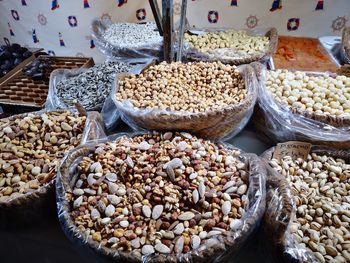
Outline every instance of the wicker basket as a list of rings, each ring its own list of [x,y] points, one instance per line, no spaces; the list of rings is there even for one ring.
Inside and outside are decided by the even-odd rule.
[[[116,100],[115,95],[117,88],[112,95],[114,102],[121,113],[122,119],[136,129],[141,128],[149,130],[155,130],[164,131],[168,130],[181,131],[187,131],[194,134],[199,137],[215,140],[221,138],[229,136],[233,136],[239,132],[246,124],[252,115],[257,96],[257,83],[253,68],[248,65],[243,65],[243,74],[245,77],[245,84],[247,91],[247,95],[245,99],[238,104],[232,104],[223,109],[204,113],[183,113],[178,111],[172,112],[157,109],[151,110],[137,109],[132,106],[127,108],[122,102]],[[125,78],[125,76],[120,78],[121,79]]]
[[[40,218],[40,213],[44,213],[47,211],[42,211],[43,208],[52,210],[53,204],[55,197],[54,187],[55,183],[55,179],[53,179],[45,185],[43,185],[33,192],[24,194],[4,202],[0,202],[0,220],[1,224],[8,225],[16,224],[19,222],[30,222]],[[103,122],[98,112],[91,112],[86,120],[81,140],[82,142],[97,139],[101,134],[101,129],[103,129]],[[25,117],[29,114],[42,114],[41,110],[40,112],[30,113],[26,113],[9,117],[8,119],[12,120]],[[61,112],[60,110],[55,112]]]
[[[291,193],[290,187],[285,177],[284,177],[271,168],[269,168],[267,178],[267,201],[266,210],[263,221],[264,227],[268,234],[271,238],[277,252],[277,257],[291,263],[301,263],[318,262],[311,251],[304,249],[300,253],[304,255],[299,259],[285,251],[292,245],[291,250],[295,250],[299,249],[295,244],[294,240],[289,240],[286,237],[287,230],[296,209],[294,205],[294,199]],[[323,146],[312,145],[310,153],[315,153],[321,155],[326,155],[343,159],[348,163],[350,162],[350,151],[337,150]],[[271,160],[276,147],[271,147],[260,156],[267,161]]]
[[[340,51],[342,60],[346,64],[350,64],[350,27],[346,27],[343,29],[342,36],[342,43]]]
[[[275,143],[279,142],[292,140],[309,142],[316,145],[323,145],[335,148],[342,149],[350,148],[350,130],[345,131],[340,131],[341,128],[345,128],[350,126],[350,117],[340,117],[323,114],[313,113],[307,111],[303,111],[295,108],[290,108],[286,105],[280,103],[273,99],[273,103],[277,104],[275,108],[271,103],[262,102],[263,99],[260,99],[255,108],[253,118],[252,118],[255,126],[261,135],[270,139]],[[325,129],[325,138],[320,138],[315,136],[316,132],[320,133],[321,128],[315,128],[317,123],[321,127],[333,127],[337,128],[334,134],[334,138],[330,136],[331,132]],[[267,90],[263,83],[263,76],[259,80],[261,89],[260,94],[262,94],[261,98],[267,97]],[[258,76],[264,74],[263,69],[264,68],[253,65]],[[287,117],[276,114],[276,108],[285,113]],[[265,108],[273,109],[273,114],[263,109]],[[301,119],[303,119],[305,126],[300,126]],[[285,123],[286,118],[289,120],[288,125]],[[316,75],[312,73],[306,73],[309,75]],[[269,104],[267,105],[262,105],[262,103]]]
[[[264,54],[258,54],[243,58],[220,58],[218,55],[212,58],[208,55],[199,51],[195,48],[189,47],[185,51],[186,58],[191,61],[220,61],[223,63],[235,65],[248,64],[252,62],[259,61],[266,61],[276,52],[278,43],[278,33],[276,28],[270,28],[264,35],[269,38],[269,44],[268,48]],[[213,31],[212,29],[203,31]],[[186,43],[187,47],[190,44]]]
[[[66,193],[72,193],[77,177],[74,173],[77,164],[81,159],[89,154],[94,152],[95,148],[95,144],[89,144],[80,146],[71,151],[64,159],[61,164],[56,182],[56,194],[59,219],[63,229],[68,237],[74,242],[80,245],[82,244],[105,256],[112,258],[120,262],[133,262],[137,263],[141,262],[154,263],[169,263],[182,262],[180,258],[173,255],[164,255],[162,254],[143,257],[138,253],[119,251],[102,245],[86,234],[80,231],[73,221],[70,215],[71,206],[67,197]],[[257,225],[263,215],[265,208],[265,195],[264,191],[266,171],[265,168],[257,158],[247,154],[246,158],[250,168],[253,172],[250,175],[250,182],[248,190],[248,195],[250,199],[248,217],[241,229],[237,229],[231,235],[224,238],[220,236],[219,243],[211,247],[196,253],[191,253],[190,260],[185,262],[197,263],[214,262],[226,262],[232,259],[232,256],[238,251]],[[257,189],[260,189],[259,194],[257,194]]]

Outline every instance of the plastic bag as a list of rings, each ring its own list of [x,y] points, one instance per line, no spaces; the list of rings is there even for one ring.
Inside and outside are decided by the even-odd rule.
[[[5,227],[8,225],[17,224],[25,222],[30,222],[40,219],[40,213],[52,210],[52,202],[54,199],[54,190],[55,179],[51,179],[47,184],[41,186],[37,189],[35,191],[24,194],[6,201],[0,202],[0,217],[1,227]],[[101,137],[105,137],[105,128],[99,113],[95,112],[90,112],[86,119],[84,129],[80,140],[80,144],[83,144]],[[21,119],[29,115],[38,115],[51,111],[44,110],[36,112],[17,115],[9,117],[10,120]],[[54,111],[57,112],[65,112],[63,111]],[[0,121],[7,121],[4,119]]]
[[[249,183],[247,193],[247,198],[242,219],[242,223],[225,238],[219,237],[220,242],[215,244],[209,248],[202,245],[198,250],[193,250],[185,254],[178,255],[160,254],[154,254],[142,257],[138,251],[125,252],[115,249],[109,248],[98,242],[93,240],[87,232],[80,231],[79,227],[74,223],[70,214],[71,209],[70,198],[72,195],[73,187],[78,179],[77,168],[79,162],[86,156],[94,152],[97,146],[102,148],[102,143],[109,141],[119,140],[122,136],[133,137],[137,135],[141,135],[140,133],[126,134],[125,133],[112,136],[107,139],[94,143],[83,145],[70,152],[65,158],[60,167],[58,179],[56,183],[56,192],[58,212],[60,222],[65,232],[70,239],[75,241],[79,244],[84,244],[98,252],[113,258],[122,262],[217,262],[223,262],[231,258],[239,249],[244,243],[246,239],[254,230],[257,227],[265,209],[265,180],[266,172],[265,167],[257,156],[252,154],[241,153],[239,159],[247,164],[249,171]],[[225,145],[227,148],[236,149],[229,145]]]
[[[343,29],[342,38],[342,43],[340,51],[341,57],[344,64],[350,64],[350,27],[346,27]]]
[[[285,177],[267,164],[267,180],[266,209],[263,221],[263,227],[268,238],[270,236],[276,250],[273,255],[275,259],[278,258],[277,262],[286,262],[315,263],[319,262],[312,251],[301,245],[296,241],[291,232],[291,223],[296,219],[296,207],[293,194],[292,194],[290,185]],[[350,153],[347,151],[341,151],[322,146],[312,146],[310,153],[315,153],[319,155],[324,155],[331,156],[335,159],[340,158],[348,162],[350,161]],[[268,161],[272,159],[275,148],[273,147],[263,153],[261,156],[264,160]]]
[[[162,58],[163,54],[163,38],[159,35],[159,40],[150,42],[151,43],[145,43],[141,46],[139,42],[132,43],[127,47],[118,46],[108,42],[103,36],[103,32],[114,23],[110,19],[106,18],[102,19],[93,19],[91,26],[91,32],[94,42],[101,52],[105,54],[107,57],[126,60],[134,58],[146,58],[151,59],[153,58],[158,59]],[[156,29],[156,24],[154,28]]]
[[[266,36],[270,38],[269,44],[266,50],[262,53],[255,53],[243,56],[237,54],[237,57],[233,57],[225,54],[234,49],[229,48],[221,48],[217,49],[210,54],[207,54],[200,51],[191,46],[188,42],[184,41],[183,53],[186,58],[190,60],[203,61],[220,61],[224,63],[239,65],[242,64],[247,64],[255,61],[259,61],[263,62],[268,60],[277,50],[278,38],[278,34],[275,28],[267,29],[251,30],[247,31],[248,34],[254,36]],[[187,32],[194,34],[204,34],[208,32],[219,31],[231,30],[227,28],[207,28],[205,29],[199,29],[187,30]]]
[[[259,97],[257,106],[253,116],[253,121],[256,127],[263,136],[265,136],[274,142],[295,141],[305,141],[314,144],[318,144],[325,145],[337,148],[350,148],[350,119],[344,118],[331,117],[326,115],[316,114],[309,114],[305,112],[290,109],[287,105],[281,104],[277,102],[265,86],[266,72],[265,68],[261,67],[259,69],[255,63],[256,72],[259,77]],[[309,73],[313,74],[317,73]]]
[[[257,97],[257,80],[253,68],[248,65],[243,65],[238,67],[245,80],[245,86],[247,90],[247,96],[243,101],[237,104],[231,105],[221,110],[202,113],[195,113],[175,111],[171,111],[163,109],[141,109],[135,108],[129,100],[126,100],[121,102],[116,99],[116,95],[118,91],[118,80],[116,80],[116,88],[111,93],[111,98],[109,102],[113,102],[118,112],[120,112],[122,120],[135,130],[170,130],[187,131],[200,137],[215,140],[228,140],[240,132],[248,122],[252,115]],[[108,130],[112,125],[113,121],[106,121]],[[116,78],[121,79],[126,75],[120,75]]]

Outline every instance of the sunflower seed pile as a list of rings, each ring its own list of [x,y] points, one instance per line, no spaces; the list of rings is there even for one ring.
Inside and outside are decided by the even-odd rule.
[[[113,24],[107,28],[107,29],[103,34],[103,38],[109,43],[115,46],[122,48],[136,48],[142,46],[152,46],[156,44],[162,43],[163,39],[160,35],[158,31],[155,31],[156,27],[156,24],[152,22],[148,22],[144,24],[126,23],[119,23]]]
[[[64,79],[58,82],[56,86],[56,95],[60,101],[61,101],[69,107],[74,105],[74,103],[78,102],[88,110],[101,108],[105,100],[109,94],[116,75],[116,74],[129,71],[131,66],[122,62],[107,61],[102,64],[97,65],[76,76]]]
[[[230,232],[242,227],[243,221],[244,207],[247,201],[248,179],[248,169],[244,161],[240,160],[240,152],[193,137],[187,133],[174,133],[169,132],[162,134],[156,133],[128,138],[123,136],[114,142],[103,143],[96,146],[95,151],[78,163],[78,178],[72,192],[66,193],[71,206],[71,216],[79,230],[104,246],[121,251],[131,252],[135,255],[164,254],[180,254],[195,250],[201,251],[221,241],[217,238],[230,236]]]

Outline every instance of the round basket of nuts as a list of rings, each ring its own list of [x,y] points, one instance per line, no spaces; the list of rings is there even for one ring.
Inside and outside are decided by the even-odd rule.
[[[136,130],[140,129],[167,131],[165,130],[187,131],[200,137],[212,139],[226,138],[235,135],[242,130],[252,115],[257,96],[257,83],[254,71],[248,64],[238,68],[218,62],[168,63],[164,62],[157,65],[150,66],[137,75],[120,76],[115,90],[112,96],[115,104],[119,111],[123,120]]]
[[[278,35],[276,28],[271,28],[265,32],[261,36],[255,32],[238,31],[231,29],[206,29],[193,31],[189,30],[185,33],[184,56],[188,59],[194,61],[220,61],[224,63],[237,65],[246,64],[256,61],[266,61],[277,51]]]
[[[350,27],[346,27],[343,29],[342,36],[342,45],[340,50],[340,54],[344,64],[350,64]]]
[[[261,80],[259,88],[260,89],[258,103],[253,119],[255,125],[259,131],[270,139],[276,142],[288,141],[293,140],[309,142],[313,144],[324,145],[332,147],[345,149],[350,147],[350,78],[345,76],[311,73],[296,71],[294,72],[286,70],[270,71],[264,72],[267,81]]]
[[[76,114],[66,110],[67,111],[42,111],[12,116],[5,119],[0,119],[0,216],[1,222],[9,222],[11,218],[26,219],[34,217],[38,210],[32,208],[39,207],[45,204],[51,193],[54,201],[54,195],[53,186],[58,164],[65,153],[87,140],[94,139],[101,131],[101,121],[98,117],[98,113],[92,113],[87,117]],[[22,214],[22,218],[15,215]]]
[[[117,137],[117,139],[78,147],[69,154],[62,163],[56,186],[60,221],[67,235],[106,255],[123,262],[222,262],[238,250],[260,221],[265,208],[265,181],[266,171],[259,158],[253,154],[246,154],[224,145],[218,145],[202,139],[198,139],[187,133],[152,133]]]
[[[270,166],[274,170],[268,177],[276,172],[286,178],[290,189],[279,194],[279,199],[294,199],[295,206],[291,210],[292,202],[271,202],[267,201],[267,206],[264,223],[271,232],[279,238],[274,240],[284,253],[284,258],[289,262],[350,262],[350,245],[349,241],[350,227],[350,196],[349,192],[350,186],[350,152],[332,149],[324,146],[312,146],[310,153],[306,159],[299,158],[294,160],[289,156],[284,156],[280,159],[272,159],[274,147],[263,153],[262,157],[269,161]],[[285,189],[285,181],[280,180],[275,188]],[[285,231],[281,233],[273,230],[281,230],[281,225]]]
[[[161,58],[163,49],[163,37],[160,35],[154,22],[138,23],[113,23],[109,18],[105,18],[103,19],[94,19],[91,26],[92,36],[96,45],[103,53],[109,57],[126,59],[139,58]]]

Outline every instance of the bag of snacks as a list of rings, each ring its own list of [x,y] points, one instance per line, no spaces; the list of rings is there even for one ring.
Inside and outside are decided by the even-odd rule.
[[[200,137],[212,139],[227,139],[234,136],[242,130],[249,120],[252,114],[257,96],[257,83],[254,71],[249,65],[244,65],[237,68],[230,65],[225,65],[220,62],[196,62],[186,63],[176,62],[168,64],[164,62],[157,65],[149,65],[139,75],[123,75],[118,77],[117,84],[111,95],[116,108],[121,114],[122,120],[135,130],[143,129],[152,130],[170,130],[187,131]]]
[[[122,262],[222,262],[236,252],[259,223],[265,209],[265,167],[256,155],[243,153],[227,145],[218,145],[183,132],[179,133],[166,132],[164,134],[153,132],[144,134],[117,135],[116,139],[104,140],[97,143],[83,145],[70,152],[61,165],[59,178],[56,183],[59,218],[64,230],[69,237],[87,245],[97,251]]]
[[[92,22],[92,35],[94,42],[99,49],[108,57],[119,59],[146,58],[153,58],[158,59],[163,56],[163,37],[160,35],[154,22],[138,23],[114,23],[109,19],[94,19]]]
[[[101,137],[105,137],[103,122],[100,116],[97,112],[90,112],[88,116],[83,116],[73,112],[66,110],[64,111],[42,111],[17,115],[0,120],[0,220],[2,225],[20,220],[28,220],[36,219],[36,216],[41,207],[46,205],[46,202],[50,200],[54,202],[54,194],[53,187],[59,162],[67,152],[82,143]]]
[[[50,76],[49,90],[45,108],[48,109],[62,109],[74,107],[74,103],[78,102],[87,110],[101,110],[106,98],[110,95],[111,87],[113,86],[116,74],[120,73],[127,72],[133,68],[133,65],[119,61],[108,60],[103,63],[87,69],[86,68],[72,69],[58,69],[53,71]]]
[[[254,61],[266,61],[276,52],[278,39],[277,29],[273,28],[263,32],[256,31],[248,31],[229,29],[203,29],[187,30],[184,37],[184,55],[187,59],[197,61],[220,61],[224,63],[233,64],[237,65],[250,63]]]
[[[342,40],[340,52],[341,56],[342,59],[344,64],[350,64],[350,27],[345,27],[343,30],[342,36]]]
[[[331,75],[319,73],[312,73],[297,71],[280,70],[272,71],[258,70],[257,74],[260,74],[259,96],[258,103],[253,119],[255,125],[259,132],[275,142],[280,142],[293,140],[309,142],[315,144],[327,145],[332,147],[345,149],[350,147],[350,78],[343,76]]]
[[[267,178],[271,177],[276,179],[267,191],[267,208],[265,213],[264,224],[276,247],[279,252],[280,263],[283,259],[288,262],[350,262],[349,246],[350,198],[348,189],[350,184],[350,154],[346,151],[341,151],[321,146],[312,146],[311,150],[306,159],[298,158],[294,159],[290,156],[284,154],[277,159],[273,156],[275,148],[270,149],[263,154],[263,158],[269,161],[270,167]],[[271,183],[271,179],[267,179],[267,184]]]

